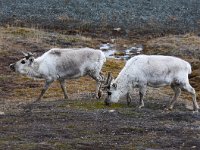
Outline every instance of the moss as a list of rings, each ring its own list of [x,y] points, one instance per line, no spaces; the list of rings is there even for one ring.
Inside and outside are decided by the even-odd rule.
[[[141,117],[143,115],[140,111],[140,113],[136,112],[133,108],[126,108],[128,106],[124,107],[125,109],[119,110],[119,113],[127,116],[137,117]]]
[[[70,106],[72,107],[79,108],[80,110],[80,108],[89,110],[98,109],[103,109],[104,107],[103,103],[101,102],[96,102],[88,101],[90,102],[86,101],[88,102],[76,101],[75,103],[71,103]]]
[[[72,129],[76,127],[73,125],[69,125],[65,128]]]
[[[27,149],[25,150],[37,149],[37,144],[35,143],[23,143],[25,144],[20,144],[16,147],[14,148],[21,149],[25,149],[23,150]]]
[[[72,101],[68,100],[67,103],[60,105],[58,106],[61,107],[67,107],[81,109],[88,110],[103,109],[107,108],[108,109],[115,109],[122,108],[126,107],[126,104],[115,103],[110,106],[105,106],[104,102],[103,101],[95,100],[84,100],[78,101],[80,100],[74,100]]]
[[[67,143],[63,143],[58,142],[54,143],[55,148],[61,150],[68,150],[73,149],[72,145],[71,145]]]

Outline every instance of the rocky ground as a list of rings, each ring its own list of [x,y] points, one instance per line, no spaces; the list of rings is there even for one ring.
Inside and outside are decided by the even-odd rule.
[[[82,149],[167,149],[199,149],[200,145],[199,138],[200,138],[199,129],[200,118],[198,114],[194,114],[186,109],[184,103],[180,102],[177,105],[174,111],[169,112],[163,111],[164,107],[167,102],[164,100],[145,100],[145,109],[137,109],[135,101],[129,108],[125,103],[121,102],[118,104],[111,107],[105,107],[102,101],[83,99],[81,100],[63,100],[45,101],[32,105],[30,109],[26,109],[27,105],[28,104],[16,103],[9,104],[9,109],[5,111],[5,115],[0,116],[1,131],[0,144],[0,149]],[[168,99],[168,97],[163,97],[163,99]]]
[[[191,96],[184,91],[173,111],[163,111],[173,94],[169,87],[158,89],[153,89],[149,88],[145,100],[145,108],[141,109],[137,109],[139,96],[137,90],[132,92],[133,101],[128,107],[124,98],[118,104],[114,104],[110,107],[104,106],[103,99],[97,100],[94,97],[94,92],[95,82],[87,76],[80,79],[66,82],[69,95],[69,100],[62,100],[63,95],[58,83],[55,82],[50,88],[41,102],[30,104],[35,100],[43,85],[43,81],[33,80],[16,74],[10,71],[8,67],[10,63],[14,62],[22,57],[21,51],[28,51],[35,52],[37,57],[52,47],[89,47],[98,48],[101,43],[106,43],[111,42],[111,38],[106,38],[77,35],[70,35],[60,32],[49,32],[39,29],[32,28],[0,27],[0,34],[0,115],[0,149],[142,149],[200,149],[200,127],[200,115],[191,111]],[[195,87],[197,94],[197,98],[199,103],[200,87],[199,83],[200,75],[200,55],[199,51],[200,38],[194,34],[187,34],[183,35],[167,35],[162,37],[121,38],[115,39],[116,48],[120,50],[141,43],[144,47],[144,53],[149,54],[160,54],[177,56],[188,60],[192,65],[193,69],[193,73],[190,77],[191,84]],[[105,64],[103,70],[106,73],[111,70],[115,78],[124,65],[126,61],[110,59]]]
[[[118,0],[80,0],[42,0],[44,1],[36,0],[34,2],[31,0],[19,0],[15,1],[7,0],[2,0],[0,3],[0,25],[7,25],[9,24],[19,26],[31,26],[56,29],[57,28],[70,30],[76,33],[76,29],[83,31],[89,30],[91,31],[104,30],[108,33],[104,28],[122,28],[122,34],[129,36],[137,32],[139,35],[148,33],[152,34],[175,33],[184,33],[187,31],[193,31],[191,32],[199,31],[200,9],[199,11],[200,2],[196,0],[184,0],[180,1],[168,0],[162,0],[158,1],[154,0],[128,0],[124,1]]]

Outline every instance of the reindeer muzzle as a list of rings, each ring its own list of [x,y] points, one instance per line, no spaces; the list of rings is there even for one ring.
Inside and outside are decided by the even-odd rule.
[[[10,64],[9,67],[12,71],[15,71],[15,64]]]

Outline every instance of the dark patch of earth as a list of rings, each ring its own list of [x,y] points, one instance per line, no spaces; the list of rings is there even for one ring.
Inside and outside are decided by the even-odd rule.
[[[171,111],[163,111],[164,106],[167,104],[167,101],[161,102],[159,101],[145,100],[146,107],[142,109],[138,109],[135,102],[130,106],[111,108],[105,106],[101,109],[96,109],[76,108],[76,103],[83,101],[87,103],[95,102],[98,100],[81,100],[66,100],[44,101],[32,104],[15,102],[7,103],[7,108],[4,115],[0,115],[0,149],[46,149],[50,150],[59,149],[126,149],[195,149],[200,149],[200,115],[185,109],[185,106],[180,102],[175,106],[175,110]]]

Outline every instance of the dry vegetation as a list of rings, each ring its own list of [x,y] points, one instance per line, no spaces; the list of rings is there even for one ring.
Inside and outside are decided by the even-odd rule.
[[[163,149],[168,149],[172,148],[179,149],[184,148],[189,149],[193,148],[198,149],[200,145],[198,141],[200,137],[198,128],[200,120],[199,116],[192,115],[185,107],[185,102],[191,101],[191,96],[185,92],[180,99],[185,101],[180,101],[174,112],[163,112],[164,107],[169,100],[172,94],[172,90],[168,88],[154,89],[156,90],[149,89],[145,101],[145,108],[141,110],[137,109],[138,94],[134,92],[134,101],[131,107],[126,106],[125,100],[109,108],[103,105],[103,100],[97,101],[93,99],[94,94],[89,94],[95,90],[95,83],[90,77],[83,77],[79,79],[67,81],[67,89],[70,97],[69,101],[62,101],[63,95],[59,85],[56,81],[46,93],[44,97],[43,102],[33,105],[31,112],[26,112],[26,104],[34,100],[38,95],[43,85],[43,81],[34,80],[15,74],[9,70],[9,64],[17,60],[22,57],[21,51],[30,51],[34,53],[38,56],[53,47],[87,47],[97,48],[103,42],[110,42],[110,39],[94,38],[95,37],[76,35],[69,35],[59,32],[48,32],[40,29],[11,27],[4,28],[0,27],[0,111],[4,111],[6,115],[0,116],[1,131],[0,142],[0,148],[5,149],[9,148],[14,149],[90,149],[94,148],[101,149],[114,149],[118,148],[127,149],[144,149],[148,148]],[[198,96],[198,103],[200,99],[200,38],[193,34],[187,34],[185,35],[172,35],[156,38],[148,39],[142,37],[138,39],[129,39],[117,38],[115,42],[118,49],[131,46],[135,44],[143,44],[145,48],[144,53],[149,54],[160,54],[177,56],[186,59],[192,64],[193,72],[190,78],[192,84],[195,88]],[[115,78],[126,62],[120,60],[108,59],[102,70],[106,74],[111,70]],[[114,113],[108,112],[114,109]],[[16,129],[12,128],[14,124]]]
[[[61,33],[55,32],[47,32],[43,30],[39,29],[31,28],[23,28],[10,27],[6,28],[0,28],[0,55],[1,61],[0,76],[1,86],[0,90],[2,94],[1,98],[21,99],[24,98],[28,100],[34,99],[42,87],[44,81],[35,81],[31,79],[24,77],[18,75],[11,72],[8,67],[10,63],[14,62],[22,57],[21,51],[30,51],[36,53],[36,57],[40,55],[51,48],[56,47],[87,47],[85,46],[96,48],[103,42],[110,42],[110,39],[106,39],[87,37],[79,35],[66,35]],[[115,41],[116,47],[119,49],[137,44],[145,44],[145,54],[156,54],[171,55],[180,57],[187,60],[192,64],[193,72],[190,78],[192,84],[196,89],[197,95],[200,95],[200,84],[199,86],[200,78],[200,37],[193,34],[188,34],[184,35],[171,35],[163,37],[150,39],[149,40],[144,38],[138,39],[129,39],[117,38]],[[85,77],[80,79],[68,81],[67,87],[69,94],[80,93],[87,91],[88,92],[94,91],[95,82],[88,77]],[[108,71],[112,71],[115,78],[125,63],[124,61],[109,59],[104,66],[103,71],[106,75]],[[45,96],[45,98],[62,98],[62,93],[59,84],[55,82],[51,87]],[[171,89],[169,92],[168,93],[171,93]]]

